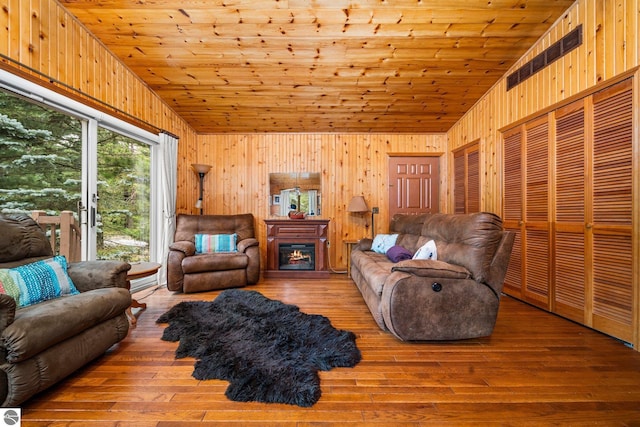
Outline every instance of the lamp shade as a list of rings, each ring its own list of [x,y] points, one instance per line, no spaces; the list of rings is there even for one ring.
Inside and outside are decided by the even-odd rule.
[[[349,212],[366,212],[370,211],[363,196],[353,196],[348,205],[347,210]]]
[[[201,174],[205,174],[209,171],[211,167],[210,165],[202,164],[191,164],[192,168],[198,173]]]

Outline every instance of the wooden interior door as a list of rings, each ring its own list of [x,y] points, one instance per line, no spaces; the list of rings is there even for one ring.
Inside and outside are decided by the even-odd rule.
[[[439,157],[427,156],[391,156],[389,160],[389,218],[398,213],[411,214],[438,213],[439,209]]]

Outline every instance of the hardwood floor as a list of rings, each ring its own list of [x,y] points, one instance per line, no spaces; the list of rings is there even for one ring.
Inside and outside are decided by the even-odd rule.
[[[323,396],[312,408],[275,404],[230,402],[225,396],[226,382],[215,380],[201,382],[192,378],[193,359],[174,359],[177,344],[159,340],[165,325],[157,325],[154,320],[180,300],[213,300],[219,292],[186,295],[169,292],[164,288],[137,293],[135,297],[148,305],[126,339],[104,356],[53,388],[33,398],[23,406],[23,426],[62,425],[121,426],[209,426],[227,424],[265,426],[364,425],[422,426],[433,425],[640,425],[640,353],[609,337],[504,296],[494,334],[487,338],[456,342],[430,343],[403,343],[377,328],[353,282],[344,275],[334,275],[328,280],[261,280],[260,284],[245,289],[258,290],[265,296],[298,305],[303,312],[328,316],[335,327],[355,332],[364,359],[354,368],[341,368],[321,373]]]

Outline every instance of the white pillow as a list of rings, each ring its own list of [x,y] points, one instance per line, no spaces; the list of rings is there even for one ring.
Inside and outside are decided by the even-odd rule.
[[[385,254],[393,246],[394,246],[398,236],[398,234],[379,234],[375,236],[375,237],[372,243],[371,250],[378,253]]]
[[[417,250],[412,259],[436,260],[437,260],[437,249],[434,240],[430,240]]]

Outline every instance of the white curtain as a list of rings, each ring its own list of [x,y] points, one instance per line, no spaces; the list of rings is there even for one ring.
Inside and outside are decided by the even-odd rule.
[[[170,245],[173,241],[175,230],[176,215],[175,210],[177,195],[177,154],[178,140],[175,136],[165,133],[160,133],[160,160],[161,196],[162,220],[160,225],[160,239],[159,262],[163,265],[159,272],[159,283],[166,284],[167,277],[166,268],[166,261]]]
[[[280,208],[279,215],[282,216],[287,216],[289,213],[291,209],[290,208],[290,195],[291,191],[289,190],[282,190],[280,193]]]
[[[316,190],[309,190],[308,193],[308,212],[309,214],[313,213],[313,215],[319,215],[317,202],[318,200],[318,191]]]

